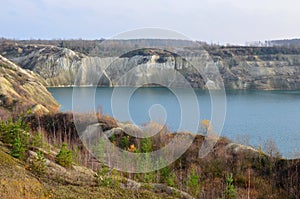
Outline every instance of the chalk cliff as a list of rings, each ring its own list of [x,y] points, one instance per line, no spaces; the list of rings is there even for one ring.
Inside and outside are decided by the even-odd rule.
[[[264,90],[285,89],[300,89],[300,50],[287,49],[278,47],[209,47],[202,49],[189,49],[181,48],[182,54],[192,54],[192,56],[180,57],[177,52],[173,53],[159,50],[149,49],[142,49],[135,52],[130,52],[118,57],[103,57],[91,56],[65,48],[48,45],[27,45],[15,44],[13,45],[1,45],[0,53],[25,69],[31,70],[37,73],[46,80],[49,86],[67,86],[76,84],[85,85],[118,86],[128,85],[133,86],[143,84],[154,84],[158,82],[175,87],[186,84],[182,82],[188,82],[192,87],[205,88],[208,82],[212,84],[216,88],[220,88],[222,79],[226,89],[260,89]],[[215,74],[213,67],[209,68],[210,64],[215,65],[220,73],[220,77],[210,74]],[[179,72],[186,80],[178,78],[174,71]]]

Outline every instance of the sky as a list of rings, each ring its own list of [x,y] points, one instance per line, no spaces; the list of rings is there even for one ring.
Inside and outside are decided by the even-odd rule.
[[[110,38],[119,33],[141,28],[149,27],[153,27],[171,30],[181,33],[193,40],[205,41],[209,43],[232,44],[242,44],[253,41],[262,41],[276,39],[283,39],[300,38],[300,0],[294,0],[187,0],[182,1],[174,0],[101,0],[0,0],[1,4],[0,13],[0,37],[19,39],[67,39],[74,38],[91,39]]]

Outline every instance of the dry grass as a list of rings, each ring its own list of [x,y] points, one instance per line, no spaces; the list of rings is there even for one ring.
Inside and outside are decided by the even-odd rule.
[[[9,151],[0,145],[0,198],[5,199],[13,198],[16,199],[25,199],[44,198],[48,198],[48,192],[40,182],[29,172],[25,168],[25,164],[13,158],[9,154],[5,153]]]

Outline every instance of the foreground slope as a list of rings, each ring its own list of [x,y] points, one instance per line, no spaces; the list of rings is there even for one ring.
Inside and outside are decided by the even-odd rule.
[[[167,199],[177,198],[177,197],[163,193],[156,193],[150,190],[144,189],[126,189],[118,187],[113,188],[97,186],[95,179],[95,177],[90,175],[96,172],[78,165],[73,165],[73,168],[68,170],[48,159],[46,159],[46,173],[42,174],[31,169],[30,162],[24,162],[10,156],[10,150],[0,140],[0,199],[12,199],[10,198],[18,199],[42,199],[47,198],[68,199],[83,198],[81,199],[96,198],[111,199],[118,198],[122,199],[133,198],[158,199],[162,198]],[[36,154],[34,151],[29,150],[29,159],[34,158]],[[55,154],[55,150],[46,152],[49,158],[52,152]]]

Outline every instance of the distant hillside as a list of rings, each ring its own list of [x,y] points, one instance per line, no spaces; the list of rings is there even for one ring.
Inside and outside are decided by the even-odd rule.
[[[137,81],[147,83],[152,81],[156,75],[155,72],[157,68],[161,69],[160,77],[165,75],[166,83],[173,82],[173,76],[170,77],[170,70],[178,70],[192,86],[198,88],[206,88],[205,82],[209,81],[214,83],[215,88],[221,88],[220,80],[213,77],[208,78],[201,76],[189,62],[193,60],[196,65],[203,73],[207,73],[209,69],[206,66],[207,61],[206,57],[210,56],[219,70],[226,89],[260,89],[265,90],[296,89],[300,89],[300,48],[285,46],[259,47],[218,46],[203,44],[196,45],[188,41],[180,40],[128,40],[122,41],[118,40],[110,41],[97,40],[91,41],[80,40],[56,41],[43,41],[35,40],[30,44],[31,41],[20,41],[2,40],[0,47],[0,54],[6,57],[19,65],[23,68],[31,70],[42,76],[50,86],[68,86],[80,83],[80,85],[119,86],[125,85],[134,86]],[[138,66],[142,67],[140,71],[128,76],[123,82],[116,82],[119,78],[130,70]],[[150,44],[158,47],[154,49],[141,48],[142,46]],[[159,50],[162,46],[170,46],[170,52]],[[75,83],[76,75],[80,74],[80,79]],[[188,56],[184,59],[178,55]]]

